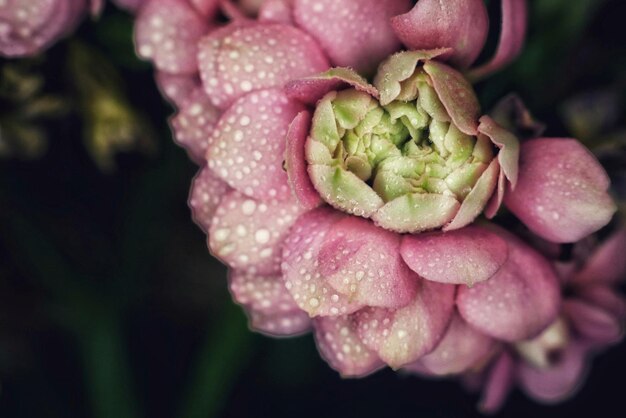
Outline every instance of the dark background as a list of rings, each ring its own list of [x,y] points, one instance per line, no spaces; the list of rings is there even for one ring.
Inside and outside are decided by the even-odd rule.
[[[63,114],[41,122],[47,138],[39,152],[18,152],[0,159],[0,417],[190,418],[211,417],[475,417],[477,397],[466,393],[455,381],[429,381],[384,371],[362,380],[342,380],[318,356],[311,336],[274,340],[248,331],[242,310],[233,304],[226,288],[225,268],[207,253],[204,234],[192,223],[186,203],[190,181],[197,169],[172,142],[166,119],[173,111],[156,90],[150,66],[133,58],[131,17],[109,5],[98,23],[86,21],[73,36],[57,44],[39,59],[26,62],[45,79],[42,90],[68,102]],[[549,136],[577,136],[596,152],[613,178],[615,195],[622,205],[626,191],[626,124],[623,116],[626,82],[626,2],[619,0],[531,0],[531,26],[526,50],[513,66],[475,87],[486,110],[507,92],[518,91],[538,118],[547,123]],[[537,405],[515,390],[500,415],[507,417],[626,417],[626,344],[614,347],[596,359],[584,387],[575,398],[556,406]],[[102,164],[90,149],[93,139],[85,128],[91,119],[86,110],[102,93],[79,78],[106,62],[103,85],[111,85],[136,119],[135,141],[109,165]],[[484,60],[495,47],[500,3],[491,0],[492,34]],[[1,99],[0,119],[20,111],[14,101]],[[76,47],[95,53],[84,62],[76,57]],[[2,68],[17,63],[1,60]]]

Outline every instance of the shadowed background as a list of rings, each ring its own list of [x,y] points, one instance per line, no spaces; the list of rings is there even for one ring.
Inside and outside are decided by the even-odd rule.
[[[226,268],[208,254],[202,233],[192,222],[186,203],[190,182],[197,169],[172,141],[166,120],[173,111],[156,90],[150,66],[134,58],[131,17],[109,5],[98,23],[85,21],[77,33],[34,60],[0,60],[0,360],[0,417],[189,418],[230,417],[378,417],[384,416],[475,417],[477,399],[452,381],[429,381],[384,371],[362,380],[343,380],[319,358],[311,336],[289,339],[271,339],[248,331],[243,311],[233,304],[226,288]],[[618,0],[536,0],[531,3],[531,25],[526,50],[513,66],[475,87],[486,110],[505,94],[515,90],[539,119],[548,124],[548,136],[576,136],[596,153],[610,173],[622,213],[626,199],[626,32],[626,2]],[[507,417],[625,417],[623,378],[626,374],[626,345],[621,344],[596,359],[584,387],[575,398],[557,406],[540,406],[515,391],[500,414]],[[497,2],[491,2],[492,22],[499,22]],[[496,39],[491,39],[485,57],[495,48]]]

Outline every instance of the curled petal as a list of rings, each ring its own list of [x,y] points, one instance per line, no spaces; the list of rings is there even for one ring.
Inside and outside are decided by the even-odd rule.
[[[514,363],[513,359],[508,352],[503,352],[494,363],[490,370],[484,386],[483,393],[479,405],[479,411],[486,413],[494,413],[500,410],[513,387],[515,374]]]
[[[334,65],[354,67],[358,72],[372,73],[380,61],[385,57],[399,49],[400,43],[393,32],[388,19],[410,9],[410,1],[406,0],[294,0],[294,17],[297,24],[315,37],[324,49]]]
[[[608,313],[616,318],[620,321],[626,320],[626,298],[616,290],[604,285],[587,285],[577,291],[577,297],[596,307],[600,307]]]
[[[214,142],[213,131],[219,119],[221,112],[213,106],[202,88],[197,87],[187,98],[177,114],[171,119],[171,124],[176,142],[188,151],[189,156],[195,161],[200,164],[206,163],[206,154],[210,144]]]
[[[488,114],[501,126],[507,130],[515,134],[520,140],[537,138],[541,136],[545,130],[546,125],[535,119],[520,97],[516,94],[512,93],[499,100],[492,110]]]
[[[520,158],[519,179],[515,190],[507,190],[504,201],[507,207],[536,234],[545,239],[555,242],[575,242],[596,231],[608,223],[616,210],[616,206],[607,192],[609,185],[609,178],[594,156],[575,139],[555,138],[542,138],[527,141],[521,145]]]
[[[231,267],[237,269],[251,271],[261,274],[273,274],[280,271],[281,251],[282,244],[290,228],[301,213],[302,209],[293,201],[280,202],[274,200],[265,202],[261,202],[245,197],[234,190],[223,198],[214,216],[210,229],[208,243],[212,253]]]
[[[293,193],[303,207],[312,209],[320,205],[322,201],[319,195],[313,186],[307,172],[307,166],[305,158],[305,144],[311,125],[311,116],[309,112],[303,111],[298,114],[291,124],[288,131],[286,139],[285,166],[288,176],[290,186]]]
[[[334,290],[318,270],[319,264],[318,257],[326,236],[334,225],[345,216],[326,207],[322,207],[313,210],[301,216],[291,230],[283,246],[283,253],[281,266],[286,287],[299,307],[312,317],[319,316],[338,316],[353,313],[364,305]]]
[[[369,84],[367,80],[350,68],[336,67],[319,74],[305,78],[290,81],[285,87],[286,94],[293,99],[299,100],[310,105],[314,105],[329,92],[339,90],[345,87],[351,86],[360,91],[363,91],[378,99],[378,92],[376,88]]]
[[[195,8],[198,12],[204,16],[209,17],[213,17],[217,13],[219,6],[219,0],[188,0]]]
[[[470,192],[463,201],[458,211],[450,223],[443,227],[443,231],[452,231],[464,227],[474,221],[482,212],[494,194],[494,190],[499,180],[499,174],[501,171],[498,161],[494,159],[480,177]]]
[[[283,168],[285,141],[289,125],[298,113],[305,109],[301,104],[287,98],[281,90],[274,89],[255,92],[241,98],[221,117],[213,133],[214,137],[207,153],[208,166],[221,178],[233,188],[253,198],[263,200],[277,198],[282,200],[291,197],[287,176]]]
[[[400,237],[396,234],[377,227],[370,221],[355,217],[348,217],[336,223],[325,238],[317,259],[319,266],[317,270],[335,290],[355,301],[364,305],[377,307],[398,308],[406,305],[414,299],[418,285],[418,277],[406,266],[399,253]]]
[[[457,314],[455,314],[443,338],[434,350],[420,359],[418,362],[430,372],[439,375],[445,375],[461,373],[477,366],[485,361],[494,350],[496,343],[493,339],[477,331],[471,327]]]
[[[512,189],[516,188],[519,172],[519,163],[520,145],[518,139],[512,134],[498,125],[491,117],[485,115],[480,118],[480,123],[478,127],[479,133],[487,136],[500,150],[498,154],[498,160],[502,171],[511,184]]]
[[[507,65],[512,61],[520,54],[525,40],[527,25],[527,9],[526,0],[502,0],[502,20],[500,37],[496,52],[490,61],[479,67],[472,70],[469,74],[471,78],[478,79],[482,78],[494,72]]]
[[[504,171],[500,169],[497,181],[496,189],[487,203],[483,212],[485,216],[489,219],[495,217],[501,206],[504,198],[504,195],[506,190],[507,180],[505,176]]]
[[[507,341],[514,341],[531,338],[538,334],[556,318],[560,303],[560,293],[558,280],[547,260],[514,236],[502,230],[491,228],[509,244],[509,257],[499,270],[489,279],[472,287],[459,286],[457,297],[457,304],[460,314],[468,323],[487,335]]]
[[[547,369],[538,369],[524,363],[520,364],[518,371],[518,376],[522,387],[528,395],[538,401],[549,403],[556,403],[565,400],[574,394],[580,386],[585,377],[587,369],[587,364],[586,359],[587,349],[580,343],[572,342],[562,352],[560,357],[557,362]]]
[[[623,256],[626,254],[626,228],[620,228],[600,245],[587,260],[581,270],[575,277],[572,282],[582,284],[589,283],[615,284],[626,279],[626,257]]]
[[[178,108],[182,107],[193,91],[200,87],[200,81],[197,74],[190,75],[188,74],[172,74],[161,71],[157,71],[155,75],[155,79],[161,93],[172,105]]]
[[[357,334],[352,316],[339,316],[337,317],[320,317],[313,320],[316,344],[321,355],[331,367],[340,373],[342,377],[362,377],[383,368],[384,364],[375,353],[364,345]]]
[[[442,283],[472,285],[489,279],[498,271],[508,258],[508,246],[504,239],[484,228],[477,226],[469,226],[465,228],[444,233],[440,232],[435,232],[404,236],[400,250],[402,257],[409,267],[425,279]]]
[[[401,91],[401,82],[407,79],[413,75],[418,64],[425,61],[441,56],[450,50],[445,49],[437,49],[421,51],[407,51],[396,53],[384,61],[380,66],[374,80],[374,84],[380,93],[380,102],[383,106],[387,105],[397,98]]]
[[[459,130],[469,135],[476,135],[478,127],[477,121],[480,114],[480,106],[477,98],[472,86],[462,74],[445,64],[434,61],[427,61],[424,65],[424,69],[433,82],[433,86],[452,121]]]
[[[395,310],[379,308],[366,308],[354,314],[358,327],[359,335],[366,346],[378,353],[381,359],[390,366],[395,369],[413,362],[433,350],[442,339],[453,313],[455,286],[420,280],[420,287],[414,300],[408,306]]]
[[[282,88],[289,80],[305,77],[326,70],[328,63],[322,51],[309,35],[291,26],[280,24],[260,24],[238,25],[233,24],[208,35],[200,41],[198,58],[201,78],[206,92],[216,106],[223,108],[228,107],[233,101],[251,91],[276,87]]]
[[[150,1],[140,9],[135,26],[135,41],[138,55],[142,58],[152,60],[159,70],[177,74],[192,74],[197,71],[198,65],[196,57],[197,53],[197,44],[200,38],[209,31],[209,27],[205,20],[187,1],[175,0],[163,0],[159,1]]]
[[[214,215],[221,200],[230,190],[227,184],[213,174],[209,168],[205,166],[198,173],[193,180],[188,203],[192,213],[192,217],[195,223],[205,232],[209,230]]]
[[[483,0],[419,0],[412,10],[405,14],[392,18],[391,24],[397,35],[408,48],[415,50],[420,49],[451,48],[451,52],[445,55],[453,65],[465,68],[470,66],[477,58],[485,44],[489,24],[487,12]]]
[[[256,330],[274,336],[289,336],[298,335],[308,331],[312,325],[306,313],[299,309],[284,286],[284,283],[280,275],[265,276],[243,271],[233,271],[230,276],[230,290],[236,302],[246,307],[249,316],[251,327]]]

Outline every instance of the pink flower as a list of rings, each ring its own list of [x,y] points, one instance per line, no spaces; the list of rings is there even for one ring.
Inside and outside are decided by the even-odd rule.
[[[466,69],[474,63],[484,46],[487,38],[489,23],[486,7],[483,0],[419,0],[410,12],[393,18],[392,25],[395,33],[408,48],[414,50],[440,48],[451,48],[446,56],[450,63],[461,68]],[[500,39],[496,53],[490,61],[469,72],[474,77],[481,77],[496,71],[511,62],[521,51],[525,37],[527,13],[525,0],[503,0]]]
[[[17,57],[33,55],[39,53],[73,30],[88,9],[94,16],[99,13],[103,5],[103,0],[5,0],[0,5],[0,55],[10,57]]]
[[[508,344],[487,369],[486,375],[482,378],[483,394],[480,408],[487,412],[495,412],[501,407],[514,384],[518,385],[533,399],[546,403],[557,403],[573,395],[581,386],[593,355],[618,342],[623,338],[623,324],[626,317],[626,299],[618,293],[615,287],[626,278],[626,261],[623,257],[626,247],[626,230],[620,229],[598,246],[589,254],[585,254],[586,243],[578,243],[574,250],[575,260],[565,263],[556,263],[561,276],[562,292],[567,295],[564,300],[559,318],[535,338]]]

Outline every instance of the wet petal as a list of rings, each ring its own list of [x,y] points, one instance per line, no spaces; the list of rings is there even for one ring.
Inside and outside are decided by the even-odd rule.
[[[236,301],[245,307],[250,318],[250,324],[253,329],[275,336],[291,336],[301,334],[309,330],[311,325],[308,315],[297,306],[284,286],[284,282],[280,275],[268,276],[259,275],[243,271],[234,271],[230,276],[230,291]]]
[[[521,145],[519,176],[517,187],[513,190],[507,190],[504,201],[508,208],[537,235],[554,242],[574,242],[596,231],[608,223],[616,210],[616,206],[607,192],[609,181],[607,174],[597,160],[584,146],[574,139],[556,138],[543,138],[527,141]]]
[[[267,0],[262,3],[258,13],[258,17],[259,21],[264,22],[291,24],[293,23],[293,18],[292,9],[290,0]]]
[[[420,287],[415,298],[408,306],[395,310],[380,308],[365,308],[354,315],[357,322],[359,335],[366,346],[377,352],[381,359],[394,369],[413,362],[434,349],[441,340],[451,319],[453,310],[455,287],[451,285],[445,285],[420,279]]]
[[[455,66],[468,67],[476,60],[486,41],[489,23],[486,9],[483,0],[419,0],[411,11],[405,14],[392,18],[391,23],[394,30],[398,36],[407,47],[414,50],[447,47],[454,51],[446,56]]]
[[[244,196],[234,190],[224,197],[217,210],[210,227],[208,243],[212,253],[232,268],[255,272],[259,274],[272,274],[280,271],[281,247],[290,228],[303,210],[293,201],[280,202],[275,200],[263,202],[259,202]]]
[[[508,258],[508,244],[496,234],[484,228],[477,226],[469,226],[462,229],[443,233],[435,232],[404,236],[400,250],[402,257],[409,267],[425,279],[442,283],[472,285],[489,279],[498,271]]]
[[[344,377],[362,377],[382,368],[384,364],[375,353],[366,347],[361,341],[356,331],[354,321],[351,316],[340,316],[336,317],[320,317],[313,320],[315,332],[315,338],[320,355],[326,360],[329,365]]]
[[[285,199],[291,197],[287,176],[283,168],[285,141],[289,125],[298,113],[305,109],[301,104],[287,98],[282,91],[277,89],[254,92],[237,100],[221,117],[214,131],[214,138],[207,154],[209,167],[221,178],[235,189],[251,197],[261,200],[276,198]]]
[[[502,0],[502,9],[501,30],[499,42],[495,54],[490,61],[479,67],[474,69],[470,72],[470,77],[477,79],[482,78],[500,69],[508,64],[512,61],[520,54],[525,40],[527,23],[527,11],[526,0]]]
[[[376,224],[390,230],[402,233],[408,232],[413,233],[425,231],[441,227],[451,221],[459,209],[460,205],[455,198],[447,195],[437,194],[426,194],[417,193],[413,194],[408,194],[397,198],[387,203],[378,210],[372,217]]]
[[[483,362],[493,352],[496,342],[491,338],[475,330],[467,324],[458,314],[454,314],[451,322],[443,338],[434,350],[420,359],[418,362],[430,372],[437,375],[445,375],[461,373]]]
[[[311,209],[316,207],[322,204],[322,200],[312,184],[307,171],[307,166],[305,158],[305,143],[310,129],[311,121],[311,116],[309,112],[304,111],[299,113],[290,125],[286,139],[285,164],[291,189],[293,193],[303,207]]]
[[[487,136],[500,150],[498,154],[498,161],[503,172],[514,190],[517,183],[518,177],[520,145],[518,140],[513,134],[499,126],[493,119],[486,115],[480,118],[480,123],[478,129],[480,133]]]
[[[587,283],[591,284],[594,283],[615,284],[626,279],[626,248],[626,229],[621,228],[598,246],[574,279],[573,282],[582,284]]]
[[[355,68],[358,72],[372,73],[383,58],[394,52],[400,48],[400,44],[389,23],[389,18],[409,10],[411,2],[407,0],[294,0],[294,16],[296,23],[317,39],[328,55],[333,64],[339,66],[349,66]]]
[[[450,223],[443,228],[444,231],[450,231],[461,228],[473,222],[483,211],[494,194],[499,178],[500,168],[498,161],[494,159],[478,180],[470,192],[463,201],[457,213]]]
[[[230,190],[227,184],[214,175],[209,168],[205,166],[201,169],[193,180],[188,203],[192,213],[192,217],[195,223],[205,232],[209,230],[214,215],[220,202]]]
[[[537,369],[523,363],[519,365],[518,376],[522,387],[528,395],[536,400],[547,403],[558,403],[570,397],[578,390],[584,379],[587,371],[586,352],[585,347],[577,343],[571,343],[562,353],[562,355],[558,362],[549,369]]]
[[[398,308],[406,305],[414,299],[418,284],[418,276],[408,268],[399,254],[400,236],[396,234],[377,227],[372,222],[361,218],[347,217],[336,223],[325,238],[317,259],[319,263],[318,271],[335,290],[355,301],[364,305],[377,307]]]
[[[202,165],[206,160],[206,153],[209,145],[215,141],[212,135],[220,116],[220,110],[214,107],[202,88],[197,87],[187,98],[177,114],[171,119],[171,124],[176,142],[188,151],[190,158]]]
[[[328,66],[328,62],[318,46],[307,34],[293,27],[281,24],[256,24],[241,26],[230,26],[212,33],[200,42],[198,60],[199,58],[200,73],[206,92],[216,106],[224,108],[243,95],[253,90],[281,87],[290,80],[305,77],[326,70]]]
[[[531,338],[538,334],[556,318],[560,303],[560,292],[558,280],[549,263],[538,253],[511,234],[491,226],[492,230],[502,237],[509,244],[509,257],[502,267],[488,280],[471,287],[459,286],[457,297],[457,304],[460,314],[468,323],[484,333],[498,339],[512,341]]]
[[[184,74],[172,74],[160,71],[157,71],[155,75],[156,82],[162,95],[174,106],[178,108],[182,107],[193,91],[200,87],[200,81],[197,74],[192,75]]]
[[[291,81],[287,84],[285,88],[287,95],[291,98],[299,100],[307,104],[314,105],[329,92],[339,90],[351,86],[360,91],[363,91],[378,99],[378,92],[376,88],[367,82],[368,81],[350,68],[336,67],[316,75]]]
[[[416,51],[405,51],[397,53],[391,56],[381,64],[374,80],[374,84],[380,93],[380,102],[383,106],[387,105],[397,98],[401,91],[401,82],[407,79],[413,75],[418,64],[425,61],[441,56],[450,50],[445,49],[432,49],[434,50]]]
[[[478,127],[478,120],[480,113],[480,106],[477,98],[472,86],[461,73],[446,65],[435,61],[427,61],[424,65],[424,69],[433,82],[433,86],[451,119],[458,129],[468,135],[476,135]]]
[[[196,56],[198,40],[210,30],[208,25],[201,15],[184,0],[161,0],[148,2],[140,10],[136,20],[135,29],[135,41],[138,55],[142,58],[152,60],[159,70],[177,74],[194,74],[198,68]]]
[[[320,273],[318,257],[324,241],[331,228],[346,215],[326,207],[322,207],[309,212],[300,217],[289,234],[283,245],[283,262],[281,266],[286,287],[289,291],[297,304],[312,317],[317,316],[336,316],[348,314],[360,309],[363,305],[334,290]]]

